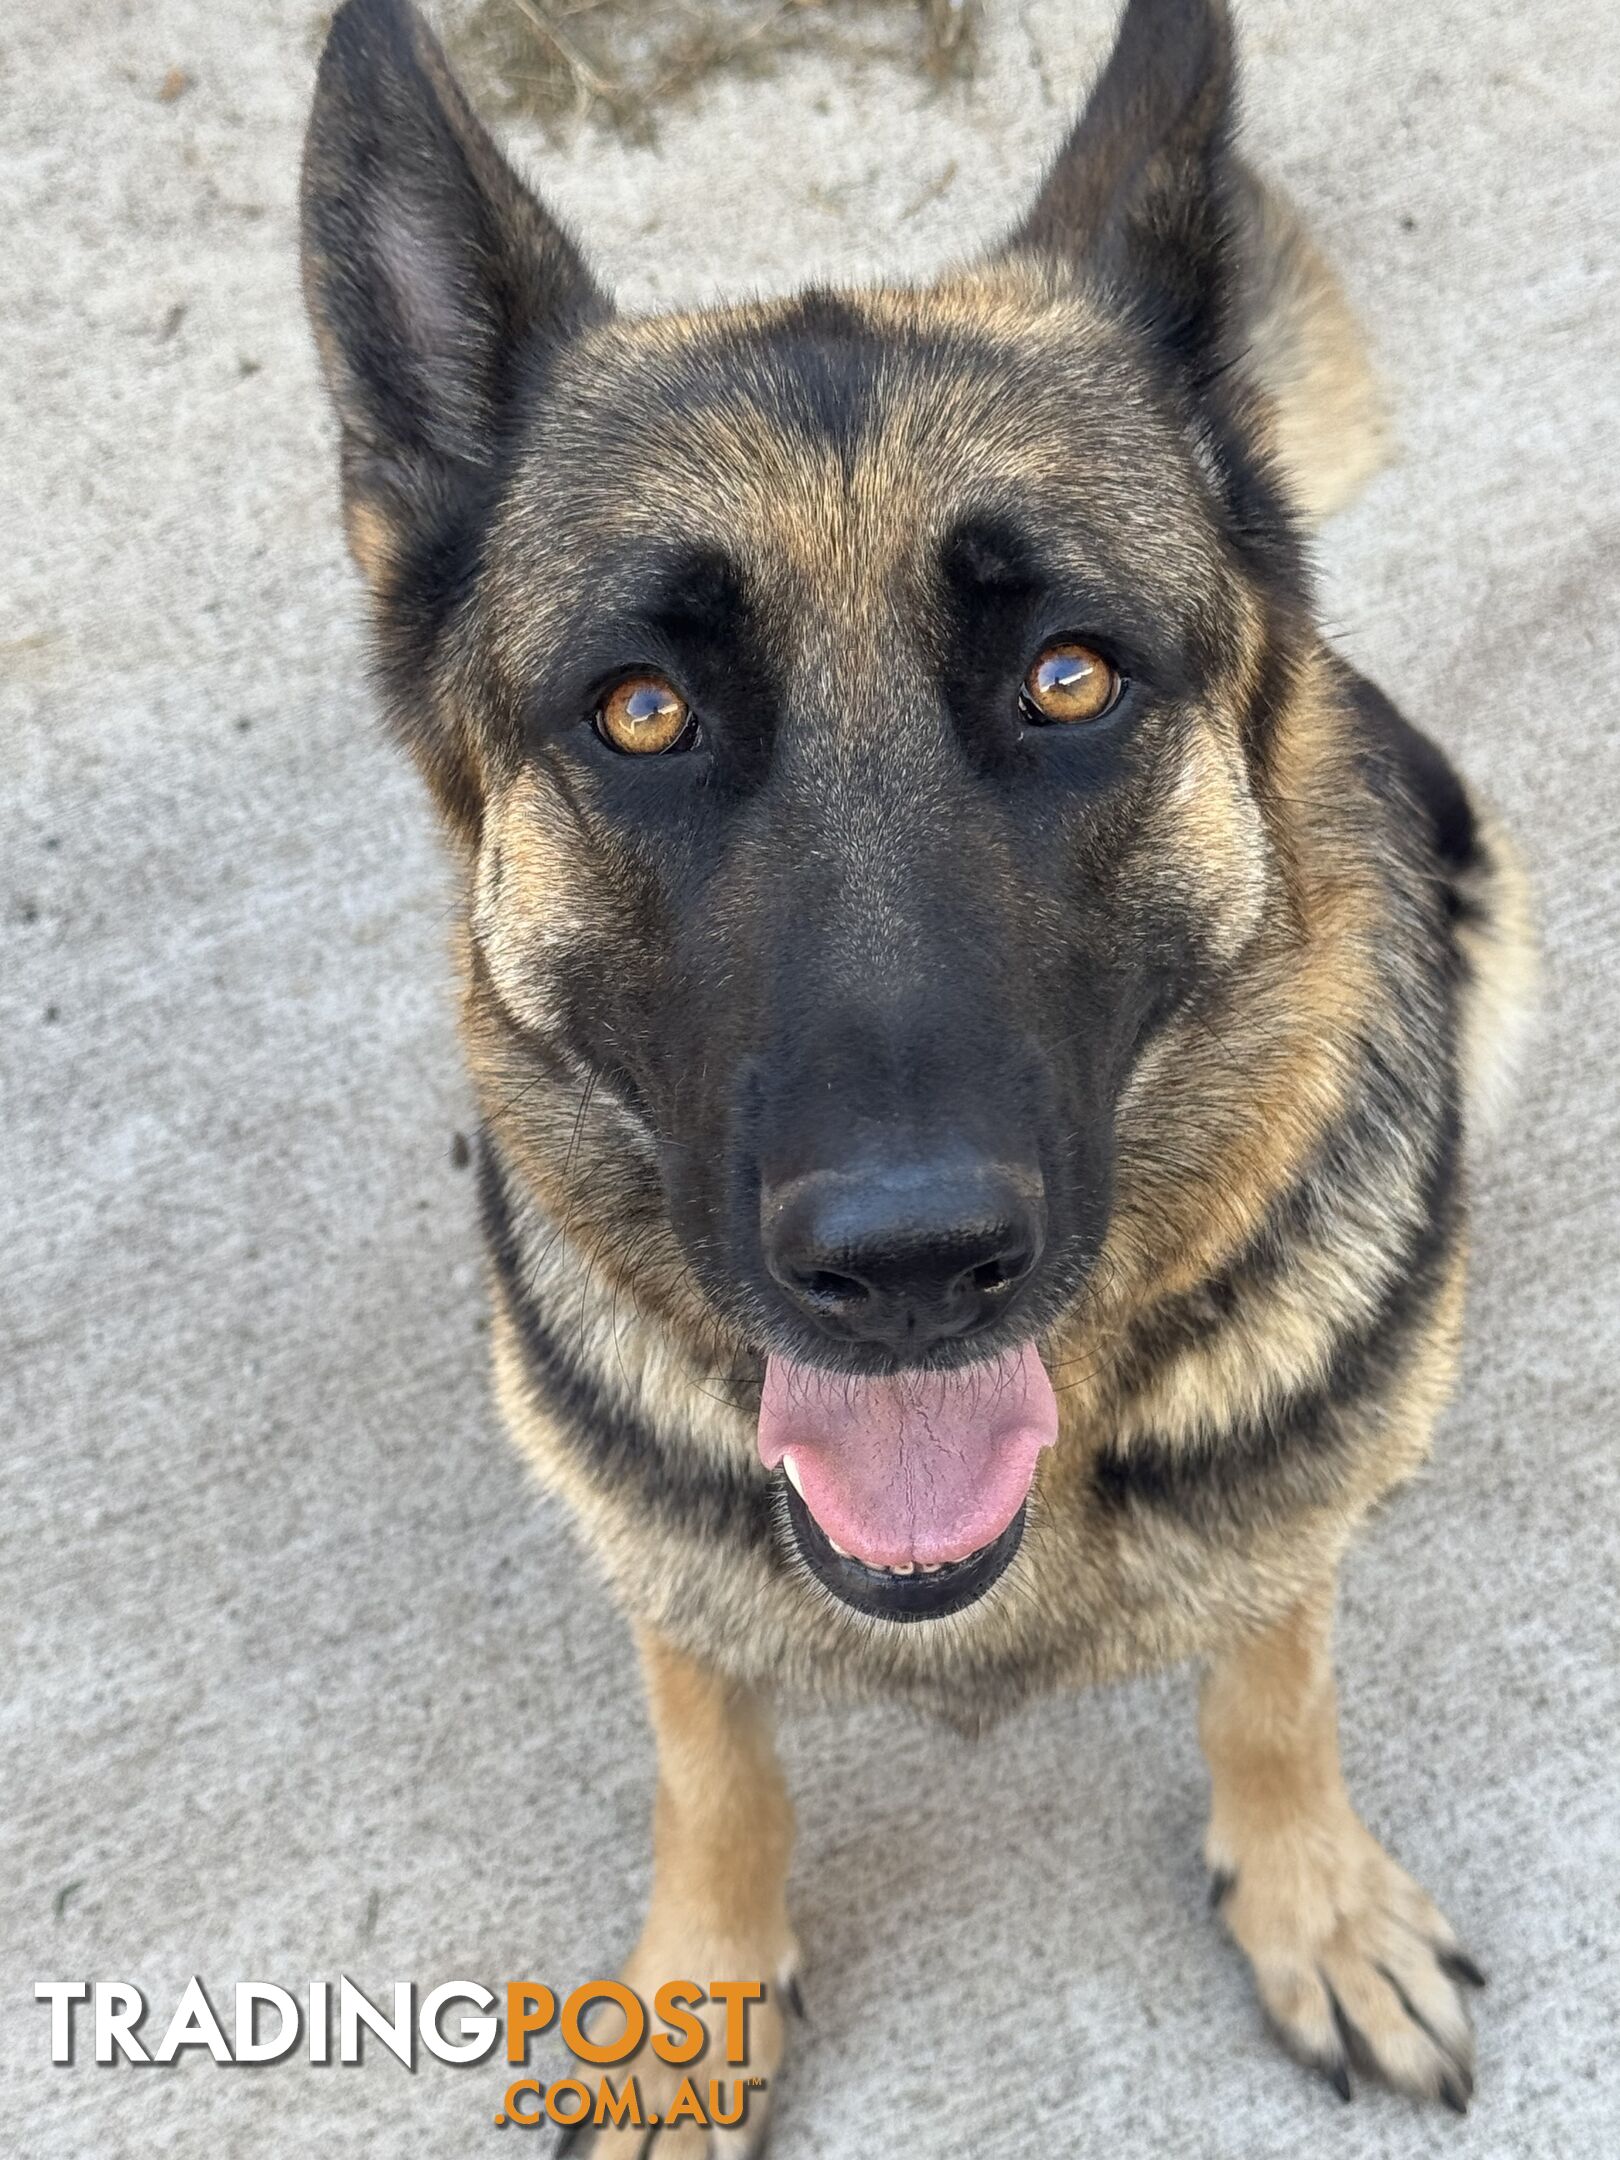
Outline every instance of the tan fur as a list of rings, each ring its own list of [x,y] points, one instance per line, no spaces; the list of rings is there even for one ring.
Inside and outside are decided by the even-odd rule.
[[[393,573],[396,539],[395,524],[375,502],[352,494],[344,503],[345,536],[351,558],[374,591],[381,593],[386,590]]]
[[[543,1033],[555,1023],[549,987],[557,958],[584,934],[593,899],[611,906],[611,895],[596,895],[581,872],[576,832],[565,806],[531,769],[523,768],[491,795],[482,824],[478,857],[473,873],[469,922],[470,935],[488,963],[492,984],[506,1012],[521,1026]]]
[[[1457,1952],[1456,1937],[1436,1907],[1371,1837],[1354,1812],[1341,1774],[1330,1650],[1332,1589],[1325,1585],[1303,1600],[1286,1619],[1217,1659],[1204,1679],[1199,1731],[1212,1779],[1212,1807],[1205,1849],[1225,1923],[1253,1967],[1263,2006],[1294,2051],[1350,2088],[1335,2006],[1355,2024],[1383,2074],[1399,2086],[1465,2106],[1472,2089],[1473,2029],[1455,1978],[1440,1961]]]
[[[1142,1062],[1122,1105],[1121,1122],[1139,1185],[1126,1190],[1106,1251],[1120,1294],[1160,1295],[1195,1284],[1251,1230],[1269,1195],[1280,1189],[1342,1109],[1350,1076],[1350,1037],[1374,997],[1373,951],[1377,913],[1373,867],[1338,828],[1347,752],[1342,735],[1331,723],[1327,682],[1313,670],[1300,683],[1280,740],[1271,788],[1259,798],[1276,846],[1278,902],[1245,953],[1245,967],[1233,977],[1225,1009],[1176,1029]],[[1209,1136],[1196,1161],[1188,1161],[1177,1136],[1199,1127]]]
[[[1272,407],[1272,446],[1302,516],[1314,526],[1353,502],[1388,456],[1387,419],[1362,332],[1336,276],[1315,245],[1294,205],[1276,188],[1250,176],[1246,210],[1258,237],[1246,307],[1249,362]]]
[[[1475,797],[1474,809],[1481,836],[1482,867],[1464,883],[1463,898],[1471,907],[1459,926],[1458,939],[1470,976],[1464,1007],[1460,1059],[1471,1108],[1470,1128],[1477,1139],[1492,1133],[1509,1103],[1536,1012],[1540,955],[1532,887],[1518,844],[1496,815]]]
[[[748,2061],[733,2072],[720,2053],[726,2011],[713,2003],[700,2012],[712,2038],[703,2062],[703,2079],[759,2078],[764,2086],[750,2093],[744,2123],[711,2136],[693,2125],[681,2125],[657,2140],[661,2160],[692,2160],[761,2151],[785,2041],[784,2000],[796,1980],[799,1956],[786,1908],[786,1876],[792,1840],[792,1812],[773,1747],[767,1710],[754,1689],[723,1681],[645,1627],[637,1633],[647,1700],[658,1751],[658,1782],[654,1810],[654,1881],[643,1931],[621,1977],[646,2004],[669,1981],[759,1981],[766,1995],[747,2015]],[[666,2113],[685,2072],[644,2051],[624,2067],[636,2076],[645,2112]],[[640,2154],[646,2133],[626,2127],[598,2134],[591,2151],[604,2155]]]

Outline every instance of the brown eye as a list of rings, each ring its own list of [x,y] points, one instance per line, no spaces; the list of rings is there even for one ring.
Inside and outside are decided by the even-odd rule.
[[[1118,671],[1096,651],[1076,641],[1057,641],[1045,647],[1029,670],[1023,683],[1023,702],[1027,717],[1042,723],[1083,723],[1101,718],[1115,705],[1124,685]]]
[[[596,731],[613,749],[630,754],[656,754],[673,749],[686,737],[693,724],[690,706],[666,680],[656,675],[639,675],[620,682],[605,697],[595,716]]]

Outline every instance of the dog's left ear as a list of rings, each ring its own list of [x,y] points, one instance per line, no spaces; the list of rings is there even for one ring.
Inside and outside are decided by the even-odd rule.
[[[1199,382],[1221,368],[1223,341],[1236,307],[1235,239],[1242,177],[1231,148],[1234,72],[1231,29],[1224,0],[1128,0],[1110,58],[1073,130],[1054,161],[1035,203],[1006,245],[1070,262],[1114,291],[1165,354]]]

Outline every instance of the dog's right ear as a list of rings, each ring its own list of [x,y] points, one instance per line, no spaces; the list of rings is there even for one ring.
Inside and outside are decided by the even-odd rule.
[[[406,0],[348,0],[333,20],[321,60],[302,169],[302,266],[307,305],[342,428],[345,521],[353,554],[380,595],[418,549],[442,553],[488,491],[491,467],[513,399],[555,346],[610,310],[569,238],[516,178],[463,96],[434,37]]]

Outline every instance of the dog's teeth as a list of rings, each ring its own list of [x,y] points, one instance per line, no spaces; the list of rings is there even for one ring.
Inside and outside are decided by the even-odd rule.
[[[901,1565],[895,1566],[888,1571],[901,1576],[910,1576],[915,1570],[915,1563],[909,1561]]]
[[[835,1540],[828,1536],[827,1542],[836,1555],[847,1559],[853,1556]]]
[[[803,1496],[802,1486],[793,1455],[789,1452],[784,1454],[781,1460],[781,1466],[790,1484],[802,1500]]]

